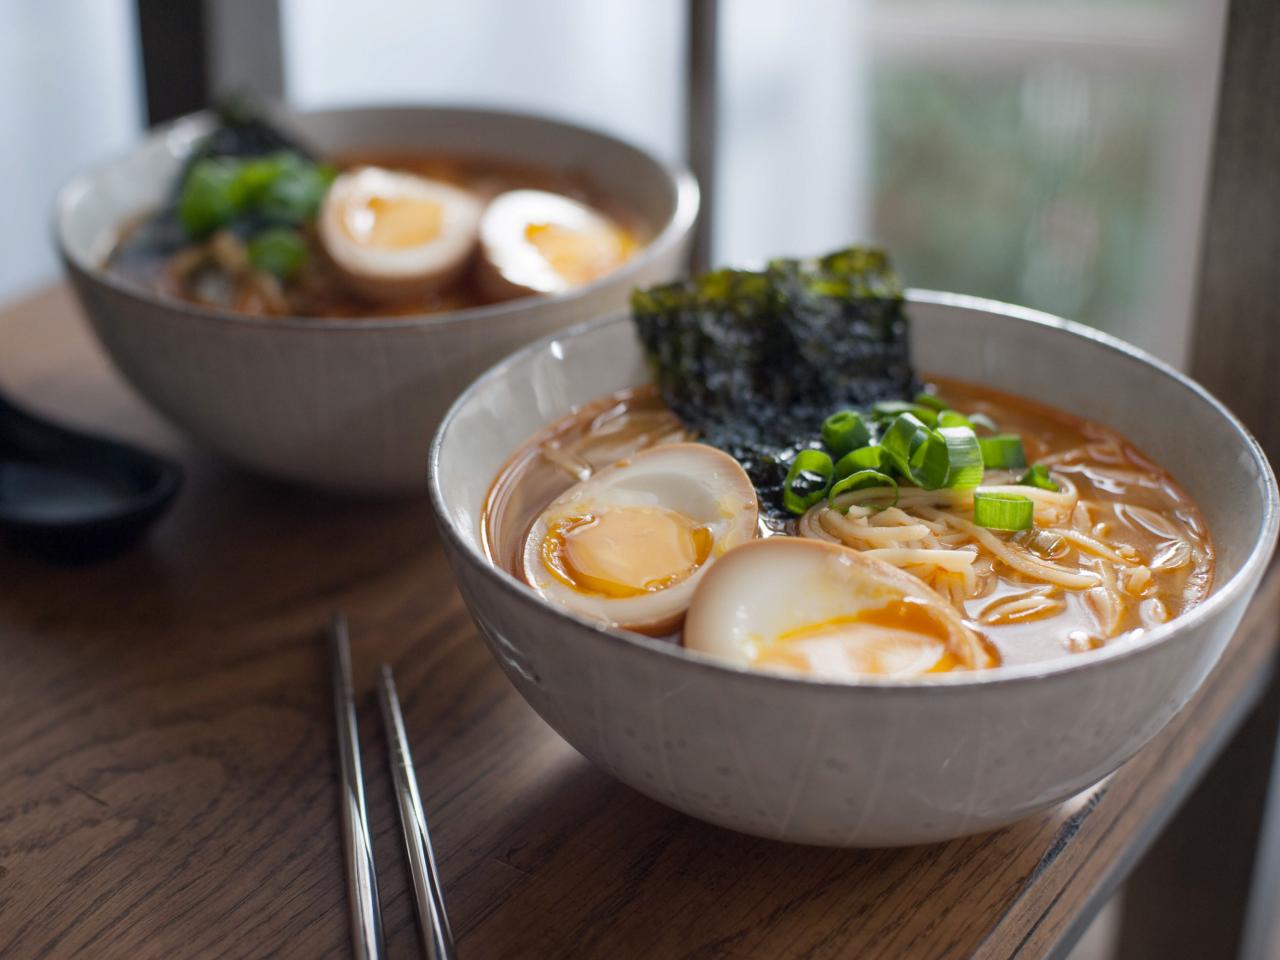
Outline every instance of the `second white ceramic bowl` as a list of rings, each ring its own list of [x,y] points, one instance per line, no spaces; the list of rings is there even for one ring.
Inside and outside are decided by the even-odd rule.
[[[159,129],[132,152],[67,184],[56,202],[55,231],[63,261],[95,330],[114,362],[145,397],[197,441],[242,465],[277,478],[341,493],[392,495],[420,493],[430,438],[448,406],[468,382],[510,351],[540,336],[621,306],[634,286],[669,278],[681,269],[698,207],[698,189],[689,173],[604,134],[545,118],[473,109],[397,107],[347,109],[284,116],[289,126],[326,155],[372,150],[429,151],[504,159],[578,174],[650,226],[652,241],[630,263],[602,280],[562,296],[526,299],[445,314],[361,320],[245,317],[151,294],[101,268],[122,224],[164,201],[191,146],[211,128],[211,117],[199,113]]]
[[[587,326],[531,346],[490,371],[466,391],[446,418],[432,447],[430,483],[442,533],[464,597],[489,647],[519,692],[551,726],[592,761],[640,791],[688,814],[746,833],[811,844],[881,846],[938,841],[998,827],[1059,802],[1113,771],[1157,733],[1190,698],[1223,651],[1260,579],[1276,540],[1278,516],[1277,486],[1262,451],[1234,417],[1200,387],[1134,348],[1081,326],[990,301],[917,291],[911,295],[913,353],[920,369],[1026,395],[1117,428],[1172,472],[1200,505],[1218,550],[1216,588],[1204,604],[1139,639],[1041,664],[903,682],[833,683],[751,672],[646,637],[606,631],[550,605],[484,556],[477,529],[488,482],[525,438],[588,400],[647,379],[640,350],[625,316]]]

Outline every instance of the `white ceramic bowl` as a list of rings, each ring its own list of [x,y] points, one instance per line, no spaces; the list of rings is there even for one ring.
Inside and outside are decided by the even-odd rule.
[[[639,347],[625,316],[590,324],[528,347],[488,372],[466,391],[446,417],[432,446],[430,480],[434,504],[462,594],[492,651],[520,693],[551,726],[592,761],[641,792],[689,814],[745,833],[821,845],[884,846],[936,841],[996,828],[1061,801],[1113,771],[1160,730],[1193,694],[1221,654],[1258,583],[1275,542],[1280,511],[1274,477],[1260,448],[1234,417],[1202,388],[1137,349],[1073,323],[998,303],[918,291],[911,293],[912,343],[918,368],[1034,397],[1119,429],[1172,472],[1201,506],[1218,550],[1216,587],[1206,603],[1139,639],[1046,663],[911,681],[826,682],[749,672],[645,637],[605,631],[544,603],[528,588],[484,558],[477,531],[486,483],[525,438],[587,400],[647,380]]]
[[[283,116],[288,125],[325,154],[361,150],[436,150],[514,160],[579,173],[603,193],[633,211],[651,229],[652,242],[621,270],[564,296],[528,299],[442,314],[365,320],[246,317],[151,294],[104,271],[101,266],[123,222],[162,203],[194,141],[211,128],[208,114],[191,115],[159,129],[128,154],[71,181],[56,201],[55,234],[64,263],[97,334],[118,367],[146,398],[197,441],[236,462],[274,477],[339,492],[384,495],[420,493],[429,440],[444,411],[465,385],[498,359],[537,337],[622,306],[634,285],[666,279],[681,268],[698,206],[698,189],[690,174],[611,137],[555,120],[473,109],[400,107],[348,109]]]

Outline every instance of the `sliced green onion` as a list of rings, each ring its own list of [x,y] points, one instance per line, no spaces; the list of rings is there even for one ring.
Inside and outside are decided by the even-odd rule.
[[[980,526],[990,529],[1004,531],[1018,531],[1032,528],[1034,513],[1034,502],[1029,498],[1021,495],[996,492],[975,492],[974,497],[974,522]]]
[[[870,442],[872,434],[860,414],[851,410],[845,410],[833,414],[824,421],[821,431],[822,441],[834,458],[838,459]]]
[[[927,407],[932,409],[940,413],[949,409],[949,405],[936,394],[925,391],[922,391],[915,396],[914,401],[916,405]]]
[[[856,472],[836,482],[832,487],[828,495],[829,504],[843,514],[848,512],[848,505],[842,508],[834,503],[837,496],[850,491],[873,488],[892,488],[892,499],[888,504],[873,503],[865,504],[877,510],[886,509],[897,504],[899,497],[899,488],[897,482],[890,476],[879,471],[867,469]]]
[[[909,463],[910,469],[908,475],[917,486],[927,490],[937,489],[945,485],[949,468],[949,453],[946,440],[935,431],[929,431],[929,435],[912,456]]]
[[[238,213],[235,185],[239,167],[235,161],[208,157],[195,163],[185,177],[178,200],[177,214],[188,236],[194,239],[201,239],[234,220]]]
[[[945,441],[948,463],[947,472],[943,484],[946,488],[965,489],[976,487],[981,483],[984,472],[984,464],[979,441],[972,429],[966,426],[942,427],[935,432]]]
[[[299,225],[315,216],[333,178],[332,174],[327,168],[316,165],[297,157],[295,161],[283,164],[274,178],[264,186],[256,199],[256,209],[267,221],[289,225]]]
[[[949,487],[964,489],[975,487],[981,482],[983,474],[983,459],[978,439],[969,427],[950,427],[931,430],[912,414],[904,413],[893,422],[881,438],[882,466],[891,467],[908,481],[927,490]]]
[[[222,157],[202,159],[193,164],[184,179],[178,201],[178,216],[188,235],[199,240],[249,212],[272,224],[295,226],[314,217],[336,173],[332,167],[316,164],[296,153],[283,151],[268,156],[249,159]]]
[[[233,189],[237,205],[241,210],[255,208],[268,187],[287,166],[292,165],[291,154],[283,153],[243,160],[239,164]]]
[[[926,425],[932,426],[937,420],[938,412],[935,408],[921,404],[902,401],[883,401],[872,404],[871,412],[872,418],[880,422],[892,420],[905,414],[911,414]]]
[[[1057,492],[1061,489],[1059,484],[1050,476],[1048,468],[1042,464],[1034,464],[1016,481],[1021,485],[1025,485],[1048,491]]]
[[[980,428],[994,434],[998,432],[998,426],[990,417],[983,413],[974,411],[968,415],[969,422],[975,429]]]
[[[912,478],[922,489],[933,490],[942,487],[964,489],[979,486],[983,476],[982,458],[977,438],[971,429],[964,427],[952,427],[931,431],[928,439],[911,458]]]
[[[920,419],[910,412],[900,415],[891,423],[882,436],[879,444],[884,464],[893,467],[903,477],[915,483],[913,468],[913,459],[930,440],[931,432]]]
[[[937,425],[939,428],[948,427],[966,427],[973,429],[974,425],[970,418],[956,411],[948,409],[940,412],[938,416]]]
[[[287,280],[295,276],[305,264],[308,258],[307,246],[301,235],[295,230],[282,227],[264,229],[253,237],[248,246],[248,254],[251,264],[258,269]]]
[[[885,466],[883,449],[878,446],[864,446],[845,455],[836,462],[834,476],[837,481],[841,480],[861,470],[880,470]]]
[[[991,437],[980,438],[979,442],[984,466],[993,469],[1021,469],[1027,466],[1021,438],[1013,434],[1001,434]]]
[[[790,467],[784,481],[783,496],[784,506],[794,515],[801,515],[825,497],[832,481],[834,466],[830,456],[822,451],[809,449],[799,452]]]

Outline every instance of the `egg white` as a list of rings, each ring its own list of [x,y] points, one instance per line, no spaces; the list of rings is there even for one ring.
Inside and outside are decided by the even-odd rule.
[[[891,602],[905,600],[925,604],[948,634],[948,641],[895,628],[855,622],[840,628],[840,642],[816,639],[803,649],[812,655],[808,674],[829,678],[854,678],[872,673],[884,676],[910,676],[928,671],[947,651],[949,646],[977,642],[953,608],[919,580],[904,571],[840,545],[797,537],[774,537],[746,545],[723,559],[698,585],[684,623],[684,646],[746,666],[754,665],[758,655],[776,644],[781,636],[882,608]],[[867,671],[865,663],[878,663],[879,670]],[[807,642],[787,639],[786,644]]]
[[[324,249],[349,286],[372,300],[393,301],[420,296],[445,288],[465,270],[476,247],[482,206],[472,194],[456,186],[407,173],[375,167],[365,167],[340,174],[327,191],[316,225]],[[350,207],[371,198],[402,198],[436,203],[440,210],[440,229],[436,236],[423,243],[406,248],[389,248],[363,243],[351,235],[345,223]]]
[[[700,443],[678,443],[653,448],[601,470],[588,479],[575,485],[547,506],[534,523],[524,545],[522,569],[525,580],[546,599],[605,624],[652,634],[668,633],[678,627],[700,578],[728,551],[754,537],[759,509],[754,488],[740,465],[729,455]],[[712,546],[707,560],[688,577],[664,589],[629,597],[611,597],[578,590],[556,578],[545,566],[541,548],[552,525],[561,520],[618,507],[660,507],[671,511],[710,531]]]
[[[485,209],[479,226],[480,244],[477,278],[485,294],[499,300],[534,294],[553,294],[572,289],[571,281],[559,273],[527,237],[526,229],[533,224],[553,225],[583,234],[598,236],[602,243],[616,242],[618,228],[611,220],[588,206],[565,196],[540,190],[520,189],[505,192],[494,198]]]

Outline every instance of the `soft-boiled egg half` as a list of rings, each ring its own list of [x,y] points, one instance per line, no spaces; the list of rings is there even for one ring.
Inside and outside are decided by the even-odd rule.
[[[684,645],[689,648],[756,668],[795,671],[822,678],[847,679],[870,676],[905,677],[963,667],[987,666],[990,658],[980,639],[965,625],[954,608],[911,574],[841,545],[805,538],[773,537],[740,547],[717,563],[700,582],[684,622]]]
[[[637,244],[630,234],[607,217],[586,205],[559,194],[522,188],[495,196],[485,210],[480,223],[480,258],[476,275],[487,296],[497,299],[507,299],[534,294],[554,294],[584,285],[616,269],[632,256]]]
[[[370,299],[391,302],[427,295],[450,285],[467,267],[477,243],[482,204],[470,193],[450,184],[379,167],[363,167],[340,174],[328,190],[317,221],[318,235],[330,259],[352,289]]]
[[[524,578],[543,598],[608,625],[658,635],[677,629],[700,579],[730,550],[750,540],[755,535],[758,507],[754,487],[738,462],[717,449],[698,443],[678,443],[652,448],[603,469],[555,499],[535,521],[525,543],[522,564]]]

